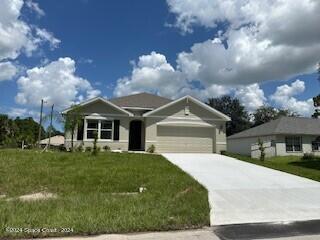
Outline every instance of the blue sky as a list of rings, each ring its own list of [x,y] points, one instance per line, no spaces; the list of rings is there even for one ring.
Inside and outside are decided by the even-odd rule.
[[[266,104],[295,111],[308,117],[313,110],[311,98],[320,92],[320,86],[316,81],[315,66],[320,57],[319,35],[300,31],[298,26],[295,33],[277,29],[282,19],[267,15],[262,20],[240,12],[241,1],[237,1],[229,12],[222,0],[200,0],[196,5],[190,1],[180,2],[176,0],[160,1],[141,0],[137,1],[122,0],[114,1],[82,0],[69,0],[57,3],[57,1],[5,0],[0,3],[3,12],[13,6],[19,10],[1,18],[4,30],[13,29],[16,33],[9,44],[3,41],[7,36],[0,34],[0,64],[7,64],[1,68],[4,76],[0,78],[0,111],[14,116],[37,116],[38,106],[41,98],[46,98],[48,105],[55,103],[59,109],[97,95],[109,98],[137,92],[146,91],[173,98],[174,99],[188,93],[204,100],[208,97],[218,97],[224,94],[236,95],[250,112],[263,104]],[[301,5],[293,6],[282,2],[283,16],[287,21],[286,29],[291,29],[290,23],[296,24],[296,17],[290,14],[293,7],[299,8],[301,17],[309,6]],[[318,32],[318,27],[311,24],[319,19],[319,4],[315,3],[310,7],[314,12],[314,16],[308,12],[308,17],[313,18],[309,26]],[[246,27],[247,22],[261,27],[259,34]],[[302,39],[292,43],[289,34],[304,34]],[[27,28],[23,32],[11,25],[13,21]],[[270,9],[254,9],[262,14]],[[305,46],[300,43],[307,40],[314,41]]]

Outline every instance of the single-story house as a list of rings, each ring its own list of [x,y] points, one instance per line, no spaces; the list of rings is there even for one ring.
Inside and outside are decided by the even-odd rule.
[[[63,146],[65,141],[65,137],[60,135],[57,135],[50,138],[50,145],[53,146]],[[44,145],[45,146],[49,144],[49,138],[45,138],[47,139],[43,139],[40,141],[40,145]]]
[[[260,155],[260,152],[258,144],[259,139],[264,142],[265,150],[267,157],[277,156],[296,155],[302,156],[305,153],[312,153],[316,155],[320,155],[320,119],[316,119],[300,117],[283,117],[230,136],[227,139],[227,148],[228,152],[251,156],[257,159]]]
[[[85,147],[93,145],[95,131],[98,133],[98,146],[102,148],[107,145],[113,150],[126,150],[142,151],[147,150],[151,145],[155,145],[155,151],[160,153],[163,152],[219,153],[223,150],[226,150],[226,122],[231,120],[229,117],[209,106],[191,96],[185,96],[173,101],[173,100],[147,93],[141,93],[117,98],[108,100],[101,97],[94,98],[79,104],[83,118],[83,122],[74,134],[75,140],[75,146],[82,144]],[[65,135],[65,144],[66,148],[70,148],[71,142],[71,134],[67,132]],[[69,108],[61,113],[65,114],[73,108]]]

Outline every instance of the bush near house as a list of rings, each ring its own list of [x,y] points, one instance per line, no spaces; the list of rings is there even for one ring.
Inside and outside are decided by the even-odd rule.
[[[32,150],[0,150],[0,195],[7,195],[3,198],[0,197],[0,238],[58,236],[66,235],[66,233],[12,233],[5,231],[6,227],[39,228],[73,228],[72,235],[82,235],[106,233],[117,233],[147,231],[155,231],[179,229],[196,228],[209,225],[209,208],[206,189],[188,175],[159,155],[124,153],[116,153],[100,154],[94,157],[91,152],[75,152],[71,154],[66,152],[45,152],[41,154]],[[43,191],[58,195],[56,199],[52,199],[24,202],[17,200],[19,196]],[[141,186],[147,189],[141,193],[138,193]]]

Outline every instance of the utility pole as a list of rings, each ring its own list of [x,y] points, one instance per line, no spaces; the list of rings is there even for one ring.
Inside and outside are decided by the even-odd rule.
[[[54,104],[53,104],[51,109],[50,120],[49,134],[48,147],[50,150],[51,138],[52,126],[52,122],[53,114]]]
[[[42,121],[43,105],[44,101],[45,100],[41,99],[41,103],[40,116],[39,126],[38,141],[38,148],[40,148],[41,135],[42,125]]]

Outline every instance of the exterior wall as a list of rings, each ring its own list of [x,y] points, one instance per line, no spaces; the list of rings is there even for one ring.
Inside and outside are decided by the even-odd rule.
[[[155,145],[157,150],[157,142],[158,136],[157,131],[157,123],[162,122],[173,122],[171,121],[180,122],[203,123],[211,125],[210,130],[212,133],[213,144],[212,151],[219,153],[224,150],[226,150],[226,121],[219,116],[209,111],[190,101],[187,103],[183,101],[155,113],[154,116],[149,116],[144,118],[132,110],[130,111],[135,113],[135,117],[127,116],[113,107],[101,102],[95,102],[83,107],[83,115],[92,117],[96,116],[112,120],[120,120],[120,124],[119,133],[120,137],[119,141],[107,140],[98,140],[98,146],[102,148],[107,145],[113,150],[128,150],[129,142],[129,134],[130,122],[133,120],[138,119],[143,121],[142,142],[146,151],[151,145]],[[87,140],[84,133],[84,140],[77,141],[77,129],[74,135],[74,145],[75,147],[83,144],[84,147],[93,147],[93,140]],[[65,134],[65,145],[69,149],[71,145],[71,134],[67,132]],[[189,114],[185,116],[185,109],[186,103],[189,107]],[[197,131],[198,127],[194,127],[194,130]]]
[[[146,149],[152,145],[155,145],[157,152],[157,130],[158,132],[157,123],[173,122],[171,121],[177,122],[182,121],[180,122],[205,123],[210,124],[212,127],[213,148],[213,152],[219,153],[224,150],[226,150],[226,121],[217,116],[211,112],[190,101],[187,103],[183,101],[175,104],[159,111],[150,116],[145,118],[146,134]],[[185,107],[188,103],[190,114],[185,116]],[[196,129],[198,128],[194,127]]]
[[[320,157],[320,151],[312,151],[312,141],[314,141],[317,135],[312,136],[308,135],[301,136],[302,138],[302,152],[286,152],[285,137],[289,135],[279,135],[275,136],[271,136],[259,137],[264,143],[266,147],[266,157],[277,156],[303,156],[304,153],[312,153]],[[257,150],[258,137],[249,138],[229,139],[227,140],[228,144],[227,151],[233,153],[250,156],[256,158],[260,156],[260,151]],[[275,141],[275,145],[273,148],[271,145],[271,140]]]
[[[274,143],[273,145],[271,141],[265,141],[263,142],[263,146],[265,149],[265,158],[272,157],[276,156],[276,148]],[[251,145],[251,158],[260,158],[261,156],[261,152],[259,148],[260,147],[258,143]]]
[[[262,141],[267,142],[271,142],[272,140],[276,140],[276,137],[274,136],[264,136],[262,137],[258,137],[244,138],[231,139],[227,139],[227,151],[233,153],[249,156],[251,156],[251,146],[254,144],[258,143],[258,139],[260,138]]]
[[[216,143],[215,149],[214,149],[216,153],[221,153],[221,151],[225,151],[227,150],[227,146],[226,129],[226,125],[225,121],[224,123],[219,122],[215,123],[213,120],[213,125],[214,123],[217,127],[215,129],[215,145]]]
[[[104,140],[98,139],[97,145],[102,148],[107,145],[113,150],[124,150],[124,151],[128,150],[129,128],[129,123],[131,119],[123,113],[113,107],[101,102],[95,102],[82,107],[82,113],[85,118],[89,117],[94,119],[99,119],[103,118],[107,120],[120,120],[119,131],[119,140]],[[83,140],[77,140],[77,129],[74,134],[74,147],[77,147],[81,145],[85,148],[86,147],[93,147],[93,139],[85,139],[86,133]],[[68,150],[71,146],[71,132],[65,132],[65,146]],[[84,128],[84,133],[86,130],[86,125]]]
[[[285,156],[292,155],[299,156],[303,156],[304,153],[312,153],[318,156],[320,156],[320,152],[318,151],[313,152],[312,149],[312,143],[318,135],[310,136],[312,135],[307,135],[301,136],[302,138],[302,151],[300,152],[286,152],[285,137],[288,135],[279,135],[277,136],[276,145],[276,151],[278,156]]]

